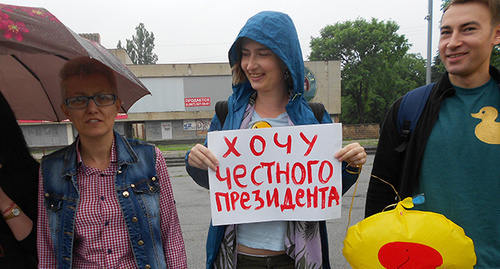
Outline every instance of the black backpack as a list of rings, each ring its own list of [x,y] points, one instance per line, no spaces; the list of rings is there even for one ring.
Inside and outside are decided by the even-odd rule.
[[[395,150],[400,153],[406,150],[411,134],[414,130],[422,112],[426,104],[430,94],[435,84],[436,83],[432,83],[418,88],[411,91],[405,94],[403,98],[398,111],[397,124],[397,129],[403,142]]]
[[[215,107],[215,112],[222,126],[224,125],[225,120],[228,113],[228,105],[227,101],[217,101]],[[318,123],[321,123],[325,111],[325,107],[322,103],[308,102],[308,104],[311,108],[312,109],[316,119],[318,120]]]

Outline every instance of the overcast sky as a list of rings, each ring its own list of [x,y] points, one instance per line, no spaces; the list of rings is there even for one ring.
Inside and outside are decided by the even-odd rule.
[[[401,27],[397,34],[404,34],[412,46],[410,52],[419,53],[425,58],[427,57],[427,22],[424,18],[428,13],[428,0],[265,0],[242,1],[238,0],[139,0],[135,1],[101,0],[0,0],[1,3],[7,4],[46,8],[62,22],[77,33],[100,33],[102,45],[108,48],[116,48],[119,39],[124,45],[126,39],[130,39],[135,33],[135,27],[142,22],[148,31],[153,32],[155,37],[155,51],[159,59],[157,63],[190,63],[227,62],[227,52],[241,28],[249,17],[263,10],[273,10],[287,13],[293,20],[297,29],[305,60],[310,53],[309,43],[312,37],[318,37],[321,29],[325,26],[359,18],[395,21]],[[436,54],[439,35],[438,27],[441,14],[441,0],[433,0],[433,34],[432,53]]]

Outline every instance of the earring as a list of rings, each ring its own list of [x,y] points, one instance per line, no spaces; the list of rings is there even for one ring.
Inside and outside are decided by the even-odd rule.
[[[284,79],[287,80],[290,78],[290,73],[289,69],[286,69],[284,73]]]

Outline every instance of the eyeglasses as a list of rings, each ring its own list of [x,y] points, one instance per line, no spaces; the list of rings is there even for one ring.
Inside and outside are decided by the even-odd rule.
[[[112,94],[97,94],[99,95],[89,96],[84,96],[72,97],[65,99],[65,104],[71,109],[83,109],[88,107],[89,101],[91,99],[94,101],[96,105],[100,107],[113,105],[116,101],[117,99],[116,95]]]

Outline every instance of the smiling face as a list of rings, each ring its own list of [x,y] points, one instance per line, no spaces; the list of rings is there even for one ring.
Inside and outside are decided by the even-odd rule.
[[[60,106],[67,117],[72,121],[79,134],[81,139],[87,139],[112,138],[115,119],[120,108],[121,100],[119,99],[112,105],[98,107],[91,98],[86,108],[80,109],[70,109],[65,103]],[[110,83],[104,75],[98,74],[89,74],[87,75],[75,75],[70,77],[65,80],[66,89],[64,98],[84,96],[92,96],[107,93],[113,94]]]
[[[242,44],[241,67],[252,86],[252,88],[260,92],[263,91],[286,91],[286,83],[284,76],[285,66],[276,54],[272,52],[269,48],[257,42],[250,39],[245,39]]]
[[[490,14],[488,9],[485,5],[475,2],[469,2],[461,4],[453,4],[449,8],[443,15],[442,19],[439,46],[439,50],[442,61],[450,75],[451,82],[455,85],[467,88],[477,87],[485,83],[489,80],[489,63],[493,46],[500,44],[500,26],[492,27]]]

